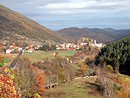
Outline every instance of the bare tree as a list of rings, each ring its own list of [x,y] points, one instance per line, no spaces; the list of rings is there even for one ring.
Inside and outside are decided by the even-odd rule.
[[[16,88],[18,92],[21,96],[31,96],[35,94],[36,92],[36,90],[32,87],[36,87],[34,86],[35,84],[35,80],[34,82],[35,78],[30,65],[31,65],[30,60],[29,62],[28,58],[23,57],[21,58],[20,58],[17,60],[15,68],[14,68],[16,73],[15,80]]]

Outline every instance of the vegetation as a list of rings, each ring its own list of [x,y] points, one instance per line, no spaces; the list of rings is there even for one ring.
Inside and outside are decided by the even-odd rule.
[[[16,91],[22,97],[34,97],[36,94],[40,98],[39,94],[40,95],[45,98],[81,98],[85,97],[90,98],[104,98],[103,95],[107,98],[122,98],[129,97],[130,90],[129,89],[129,85],[124,83],[129,83],[129,77],[127,77],[121,76],[117,74],[113,74],[113,72],[117,72],[118,71],[117,66],[119,63],[119,70],[120,72],[120,67],[124,65],[123,64],[118,57],[116,53],[116,52],[121,50],[117,48],[118,44],[116,44],[117,42],[113,43],[111,43],[105,47],[100,51],[98,56],[96,58],[95,63],[100,65],[100,67],[95,66],[94,61],[95,54],[99,51],[95,48],[91,49],[83,48],[83,49],[76,51],[37,51],[30,53],[24,53],[24,56],[18,59],[17,63],[16,61],[16,65],[13,69],[15,74],[8,78],[14,77],[15,87],[16,85]],[[124,45],[123,42],[127,37],[119,41],[119,42]],[[122,46],[121,51],[124,51]],[[116,60],[119,61],[116,65]],[[121,57],[124,55],[125,54],[121,54]],[[114,55],[115,56],[110,56],[110,55]],[[31,59],[31,62],[28,60]],[[128,55],[127,58],[129,57]],[[128,63],[123,63],[126,64]],[[101,66],[101,71],[100,69]],[[98,75],[96,76],[93,75]]]
[[[117,98],[129,98],[130,96],[130,78],[127,76],[123,76],[125,75],[118,74],[116,78],[116,80],[120,82],[120,85],[116,85],[116,94]]]
[[[67,51],[45,51],[47,52],[43,51],[37,51],[30,53],[24,53],[24,56],[29,58],[31,61],[32,62],[37,62],[45,59],[46,58],[51,58],[55,52],[56,53],[58,54],[56,55],[63,57],[64,58],[65,57],[74,55],[76,52],[77,51],[69,51],[65,50]]]
[[[33,72],[30,66],[31,66],[31,62],[28,62],[30,61],[26,58],[20,58],[17,62],[15,70],[15,74],[16,74],[14,79],[15,81],[17,92],[22,96],[26,96],[24,97],[29,96],[31,96],[35,94],[36,93],[36,89],[34,88],[32,89],[33,86],[35,86],[36,82],[35,84],[35,77]]]
[[[0,66],[2,66],[4,61],[4,57],[0,56]]]
[[[86,74],[88,70],[88,65],[84,63],[81,63],[79,64],[81,73],[83,76],[86,76]]]
[[[0,67],[4,66],[4,65],[10,61],[10,58],[6,58],[6,57],[0,55]]]
[[[130,35],[128,35],[128,36],[119,41],[112,43],[108,44],[106,47],[102,48],[100,53],[99,54],[96,59],[96,63],[101,65],[105,65],[105,63],[109,64],[113,67],[114,71],[114,72],[118,72],[118,71],[124,74],[129,74],[130,76],[129,68],[130,70],[129,62],[130,64]]]
[[[2,63],[0,64],[0,68],[1,67],[8,63],[10,60],[9,58],[4,58]]]
[[[48,45],[44,45],[37,50],[48,51],[56,50],[56,45],[52,45],[50,46]]]
[[[14,79],[12,79],[7,76],[0,74],[0,98],[12,98],[10,97],[15,98],[19,98],[16,91],[15,84],[13,80]]]
[[[58,87],[52,89],[46,90],[46,91],[43,96],[43,98],[105,98],[95,89],[97,89],[95,85],[94,84],[94,79],[90,79],[78,78],[80,79],[76,79],[67,83],[64,83]]]
[[[105,65],[104,70],[105,68],[105,71],[112,73],[114,73],[113,67],[110,65]]]
[[[67,61],[67,59],[57,56],[55,56],[53,57],[48,59],[48,58],[41,62],[35,63],[32,65],[35,66],[44,71],[46,76],[46,87],[49,88],[53,88],[51,87],[55,85],[57,86],[62,83],[71,81],[74,77],[74,72],[73,68],[74,69],[72,65]]]

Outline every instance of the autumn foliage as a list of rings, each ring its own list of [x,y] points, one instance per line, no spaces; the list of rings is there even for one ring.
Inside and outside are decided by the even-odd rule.
[[[15,81],[17,90],[20,95],[21,93],[21,96],[27,97],[31,97],[35,95],[36,93],[40,94],[44,92],[45,91],[44,76],[44,72],[37,67],[38,66],[33,66],[29,60],[28,58],[24,57],[20,58],[19,58],[16,64],[15,71]]]
[[[130,81],[129,77],[121,74],[111,74],[105,73],[105,72],[101,74],[101,69],[100,72],[100,76],[99,74],[97,80],[99,80],[98,84],[99,83],[100,83],[100,87],[102,87],[102,91],[103,95],[107,98],[130,98]]]
[[[119,83],[120,87],[119,85],[120,89],[117,89],[116,94],[117,98],[130,98],[130,79],[128,77],[120,76],[120,75],[115,78],[119,81],[120,81],[120,85]]]
[[[0,74],[0,98],[19,98],[16,92],[16,87],[15,89],[14,83],[12,79],[2,74]]]
[[[80,70],[83,75],[85,75],[88,69],[88,68],[87,64],[83,63],[80,63]]]
[[[38,74],[36,78],[36,82],[37,88],[39,93],[41,93],[45,92],[45,86],[44,82],[45,84],[44,73],[39,73],[41,74]]]

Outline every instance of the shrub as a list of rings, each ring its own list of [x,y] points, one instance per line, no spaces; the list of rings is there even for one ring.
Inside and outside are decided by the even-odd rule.
[[[117,98],[130,98],[130,79],[127,77],[122,75],[118,75],[117,78],[118,81],[120,81],[120,88],[121,89],[116,89],[116,94]],[[119,86],[117,87],[119,88]]]
[[[103,68],[108,72],[113,73],[114,71],[112,66],[111,65],[107,65]]]
[[[104,96],[107,98],[115,98],[114,84],[115,83],[111,80],[104,77],[99,77],[101,78],[98,78],[96,82],[97,86],[97,90],[99,90],[102,94]]]
[[[91,68],[89,68],[86,74],[88,76],[92,76],[96,75],[96,73],[95,69]]]
[[[88,69],[88,65],[84,63],[80,63],[80,70],[83,75],[86,75],[86,73]]]

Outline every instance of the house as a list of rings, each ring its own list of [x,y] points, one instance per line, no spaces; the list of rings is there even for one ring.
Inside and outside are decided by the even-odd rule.
[[[23,48],[19,47],[18,46],[18,51],[22,51]]]
[[[89,44],[89,46],[94,47],[101,48],[105,46],[103,43],[98,43],[94,44],[96,43],[93,43]]]
[[[77,45],[72,43],[66,43],[62,44],[56,45],[56,49],[59,50],[75,50],[77,47]]]
[[[103,47],[103,43],[100,43],[96,44],[96,47],[101,48]]]
[[[29,48],[27,51],[27,52],[31,53],[35,50],[33,48]]]
[[[7,49],[6,52],[6,54],[10,54],[12,51],[12,49]]]

